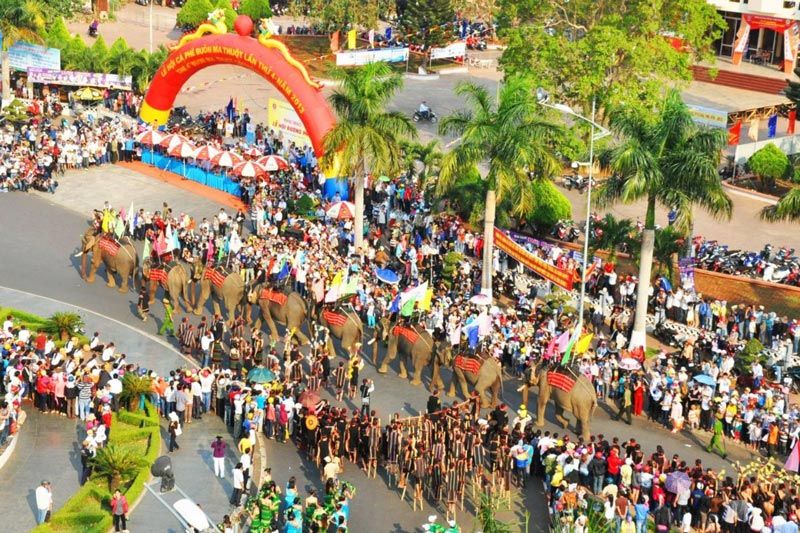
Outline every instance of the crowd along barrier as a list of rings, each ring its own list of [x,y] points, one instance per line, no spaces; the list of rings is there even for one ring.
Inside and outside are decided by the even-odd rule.
[[[186,162],[180,159],[163,155],[143,147],[142,154],[142,162],[154,166],[159,169],[173,173],[206,186],[228,193],[239,198],[241,195],[241,186],[235,181],[227,176],[206,170],[200,166]]]

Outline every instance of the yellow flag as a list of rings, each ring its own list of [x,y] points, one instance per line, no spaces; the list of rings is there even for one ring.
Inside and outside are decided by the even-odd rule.
[[[357,34],[355,29],[350,29],[352,30],[349,30],[347,35],[348,39],[348,48],[352,50],[356,48],[356,42]]]
[[[580,338],[576,345],[575,350],[575,354],[581,354],[585,353],[588,349],[590,345],[591,341],[593,337],[593,333],[589,333]]]
[[[417,306],[419,310],[426,311],[430,311],[432,302],[433,290],[432,288],[428,288],[425,292],[424,296],[417,302]]]
[[[342,283],[344,279],[344,274],[346,273],[342,270],[337,273],[334,277],[331,283],[330,288],[339,287]]]

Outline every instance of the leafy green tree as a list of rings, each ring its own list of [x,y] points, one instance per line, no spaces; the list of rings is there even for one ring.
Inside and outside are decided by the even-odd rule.
[[[2,110],[2,115],[5,120],[12,123],[21,123],[27,121],[29,117],[27,110],[27,106],[21,101],[15,98],[14,100]]]
[[[760,215],[761,219],[771,222],[788,221],[796,221],[800,220],[800,188],[794,187],[782,197],[778,201],[776,204],[767,206],[762,209]]]
[[[377,28],[380,19],[387,20],[394,11],[394,0],[289,0],[289,11],[293,16],[304,17],[314,24],[320,26],[326,31],[330,32],[347,29],[351,27],[372,28]]]
[[[179,26],[195,28],[208,19],[208,15],[214,8],[210,0],[188,0],[181,8],[177,15],[176,20]]]
[[[408,0],[402,13],[398,13],[399,17],[399,26],[407,36],[408,40],[413,43],[424,46],[425,51],[430,47],[440,45],[452,38],[452,26],[455,16],[451,0]],[[443,27],[447,23],[447,28]]]
[[[687,84],[692,78],[691,66],[699,60],[714,61],[713,43],[721,34],[724,23],[714,6],[704,0],[665,0],[657,2],[638,0],[599,3],[593,0],[499,0],[498,19],[501,36],[508,44],[501,58],[501,65],[507,75],[532,76],[536,85],[546,88],[559,101],[581,109],[587,114],[593,97],[597,98],[599,117],[604,120],[606,110],[624,105],[650,111],[662,100],[664,84],[673,85],[676,80]],[[675,49],[664,35],[668,33],[682,37],[686,52]]]
[[[48,26],[45,39],[45,44],[50,47],[62,49],[72,38],[72,37],[64,21],[63,17],[59,16]]]
[[[61,49],[61,58],[62,68],[69,70],[84,70],[85,53],[89,50],[81,36],[76,35]]]
[[[470,108],[455,112],[441,120],[439,128],[441,134],[451,134],[459,138],[459,143],[443,157],[437,188],[440,194],[448,191],[461,175],[475,171],[482,163],[488,168],[484,178],[487,183],[485,204],[482,289],[491,292],[494,231],[497,202],[512,194],[515,201],[508,212],[513,216],[527,217],[536,205],[533,188],[524,186],[532,180],[552,178],[559,170],[560,166],[554,150],[562,134],[561,129],[541,116],[543,108],[536,103],[530,80],[510,77],[499,92],[499,101],[495,103],[485,88],[471,83],[462,83],[456,89],[456,94],[466,99]]]
[[[526,218],[527,222],[539,227],[551,227],[560,220],[571,219],[572,215],[572,205],[568,199],[560,192],[550,180],[538,179],[540,180],[531,180],[526,186],[530,188],[529,197],[533,199],[534,205],[530,213]],[[515,202],[515,196],[512,190],[512,194],[507,203],[510,204],[508,208],[513,211]]]
[[[612,174],[598,189],[598,204],[605,205],[617,202],[630,203],[646,200],[645,224],[642,238],[636,313],[631,345],[636,346],[645,344],[645,324],[649,285],[653,260],[655,217],[656,204],[677,210],[676,229],[684,233],[692,224],[692,206],[699,206],[716,218],[731,218],[732,202],[723,189],[717,172],[721,151],[727,144],[726,131],[697,126],[677,90],[670,90],[655,112],[641,112],[634,108],[624,108],[611,114],[610,127],[621,140],[617,146],[602,151],[599,158],[601,165]]]
[[[354,190],[355,216],[354,223],[355,245],[358,250],[363,245],[364,196],[365,179],[367,175],[396,175],[402,167],[401,140],[416,137],[416,130],[408,117],[400,112],[385,110],[388,102],[402,86],[403,80],[401,75],[395,72],[385,63],[372,63],[356,69],[336,69],[333,76],[341,85],[328,97],[338,122],[324,137],[325,157],[325,166],[333,166],[334,159],[340,162],[340,176],[351,176]]]
[[[94,63],[92,72],[108,72],[109,49],[105,41],[102,36],[98,36],[93,44],[90,48]]]
[[[608,254],[608,261],[614,262],[621,247],[631,247],[633,239],[634,225],[631,219],[624,218],[618,219],[609,213],[597,224],[597,228],[602,230],[600,237],[596,237],[593,232],[590,239],[590,249],[593,253],[597,250],[605,250]]]
[[[414,142],[404,144],[403,148],[410,161],[412,173],[416,175],[419,180],[420,188],[425,189],[431,180],[437,176],[443,155],[439,141],[434,139],[425,144]],[[422,167],[417,173],[418,165]]]
[[[747,162],[748,167],[760,180],[763,188],[774,188],[776,179],[785,175],[790,167],[790,162],[788,156],[773,143],[769,143],[754,153]]]
[[[269,18],[273,15],[270,7],[269,0],[243,0],[240,5],[239,12],[241,14],[247,15],[256,22],[263,18]]]

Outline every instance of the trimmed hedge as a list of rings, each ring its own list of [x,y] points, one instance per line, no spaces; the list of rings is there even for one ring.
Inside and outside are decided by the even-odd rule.
[[[110,508],[111,493],[108,488],[108,479],[94,474],[67,502],[62,508],[52,514],[51,522],[39,526],[31,531],[36,533],[65,532],[105,533],[114,525]],[[161,450],[160,422],[157,410],[147,401],[145,411],[136,413],[123,410],[113,416],[109,442],[143,449],[145,462],[138,475],[123,488],[123,492],[131,505],[138,500],[150,478],[150,465],[160,456]]]

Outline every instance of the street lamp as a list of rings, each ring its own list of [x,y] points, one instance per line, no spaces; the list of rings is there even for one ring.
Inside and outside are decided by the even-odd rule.
[[[578,314],[578,332],[582,327],[585,304],[585,277],[587,269],[591,205],[591,196],[593,181],[594,155],[594,142],[612,134],[609,130],[595,122],[596,101],[593,97],[591,119],[577,113],[570,107],[561,103],[549,103],[549,94],[542,88],[537,88],[536,97],[539,104],[545,107],[551,108],[585,122],[591,125],[590,148],[588,166],[587,200],[585,230],[581,274],[580,292]],[[583,164],[574,161],[571,166],[576,169]]]

